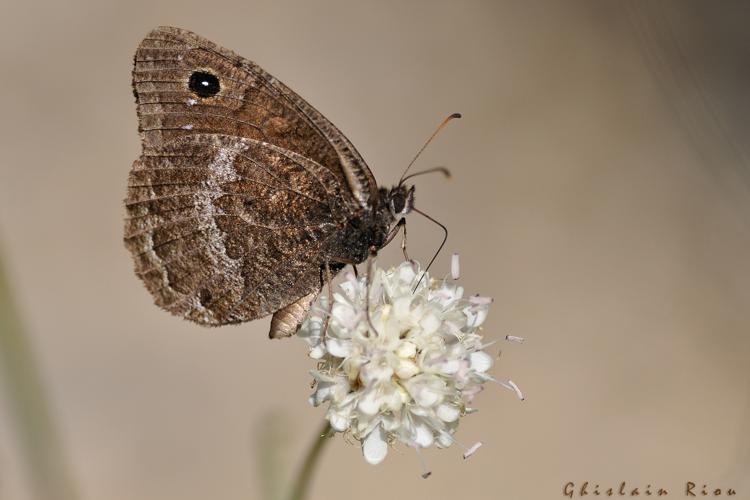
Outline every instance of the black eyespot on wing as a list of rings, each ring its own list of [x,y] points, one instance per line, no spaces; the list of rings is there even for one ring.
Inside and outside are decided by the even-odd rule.
[[[202,98],[214,96],[220,91],[220,86],[219,79],[214,75],[206,72],[196,71],[191,74],[188,85],[191,91]]]

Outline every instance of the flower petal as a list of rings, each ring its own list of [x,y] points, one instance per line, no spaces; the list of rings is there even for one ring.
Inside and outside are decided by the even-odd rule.
[[[423,330],[425,334],[430,335],[434,334],[439,328],[441,323],[437,316],[432,313],[428,313],[421,319],[419,323]]]
[[[413,439],[417,444],[423,448],[426,448],[432,445],[434,441],[434,436],[432,431],[427,425],[423,423],[419,423],[414,426],[414,432]]]
[[[348,357],[350,353],[351,349],[351,341],[334,338],[329,337],[326,341],[326,348],[329,353],[335,357],[344,358]]]
[[[377,465],[386,457],[388,450],[385,433],[380,424],[362,440],[362,450],[365,460],[372,465]]]
[[[397,357],[406,358],[413,358],[416,354],[417,351],[416,346],[414,343],[408,341],[404,341],[399,344],[396,350]]]
[[[480,373],[485,372],[492,366],[493,361],[491,357],[486,353],[482,351],[477,351],[471,353],[469,357],[471,369]]]
[[[420,370],[416,363],[410,360],[406,359],[400,360],[395,372],[398,377],[403,380],[408,379],[419,373]]]
[[[337,412],[332,412],[328,417],[329,422],[331,426],[335,431],[340,432],[346,431],[350,426],[350,416]]]
[[[401,320],[408,320],[410,316],[410,312],[412,297],[407,295],[394,299],[393,304],[393,313],[395,317]]]
[[[375,390],[370,390],[361,397],[358,402],[358,409],[366,415],[371,416],[376,415],[380,408],[381,402]]]
[[[437,417],[446,422],[453,422],[457,420],[460,415],[460,411],[458,407],[454,405],[444,403],[439,405],[436,411]]]

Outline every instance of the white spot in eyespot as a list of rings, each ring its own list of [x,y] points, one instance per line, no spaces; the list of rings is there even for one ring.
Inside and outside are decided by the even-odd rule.
[[[193,106],[193,105],[197,104],[198,101],[197,100],[193,98],[189,98],[187,101],[187,105],[189,106]]]
[[[183,125],[181,128],[185,130],[192,130],[194,126],[192,125],[194,124],[185,124],[187,125]]]
[[[203,81],[201,81],[201,85],[206,86],[204,87],[208,87],[209,86],[209,82],[205,80]]]

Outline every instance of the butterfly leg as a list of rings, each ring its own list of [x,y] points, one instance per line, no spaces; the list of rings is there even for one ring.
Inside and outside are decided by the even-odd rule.
[[[330,318],[332,314],[333,304],[332,279],[329,260],[326,260],[324,264],[325,277],[328,299],[327,307],[327,311],[324,322],[321,334],[322,341],[325,341],[327,334],[328,327],[330,322]]]
[[[410,261],[411,260],[407,252],[407,239],[406,220],[403,216],[393,228],[390,232],[386,239],[385,243],[382,245],[384,246],[388,245],[398,234],[399,230],[403,229],[403,237],[401,247],[405,260]]]
[[[403,225],[403,237],[401,245],[402,252],[406,261],[412,262],[412,260],[409,256],[407,252],[407,232],[406,219],[402,217]]]
[[[382,246],[383,247],[387,246],[396,236],[401,228],[403,227],[405,231],[406,220],[403,216],[397,223],[389,232],[387,236],[385,241]]]
[[[372,281],[372,277],[374,266],[374,261],[377,254],[377,248],[373,246],[369,248],[368,263],[368,268],[365,285],[366,287],[366,299],[365,308],[366,318],[369,326],[376,336],[380,335],[372,322],[370,314],[370,293]]]

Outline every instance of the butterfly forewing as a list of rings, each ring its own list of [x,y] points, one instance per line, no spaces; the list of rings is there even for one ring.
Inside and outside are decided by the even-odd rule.
[[[218,133],[261,140],[295,152],[328,168],[351,189],[351,201],[364,208],[377,196],[377,186],[371,173],[355,148],[337,128],[298,95],[254,63],[188,31],[170,27],[160,27],[151,32],[141,43],[136,53],[133,79],[144,149],[161,144],[175,137],[192,133]],[[203,98],[195,94],[189,87],[191,75],[197,72],[213,75],[219,79],[219,92],[212,96]]]

